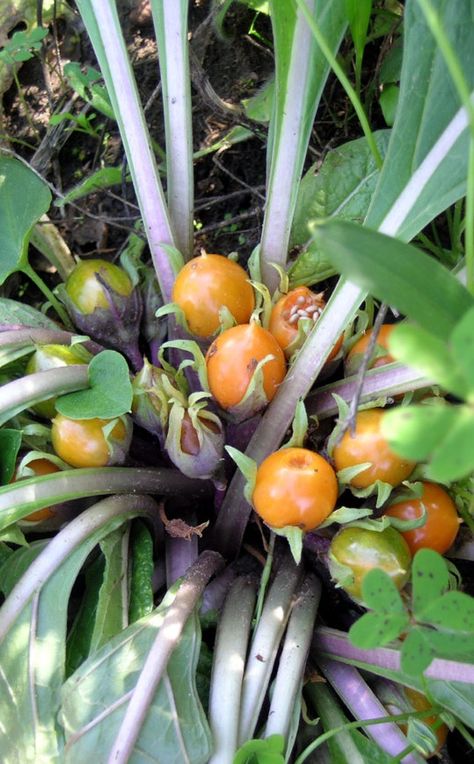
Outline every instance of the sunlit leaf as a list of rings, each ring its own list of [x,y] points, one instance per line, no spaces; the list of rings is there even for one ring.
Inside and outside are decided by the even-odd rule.
[[[450,338],[450,346],[454,357],[457,363],[464,373],[466,382],[470,393],[474,393],[474,308],[471,308],[461,319],[455,327]]]
[[[435,481],[448,483],[462,478],[470,474],[474,469],[474,412],[471,406],[459,406],[455,408],[457,416],[450,426],[438,448],[433,451],[430,462],[426,470],[426,476]]]
[[[451,429],[457,421],[459,416],[459,409],[442,401],[430,405],[424,404],[393,408],[385,413],[382,422],[381,429],[391,448],[408,459],[425,460],[444,440]]]
[[[64,727],[68,754],[67,761],[71,764],[81,764],[90,760],[106,760],[126,711],[128,701],[139,677],[145,660],[163,620],[165,610],[160,609],[128,627],[87,660],[67,681],[63,687],[60,720]],[[135,750],[149,762],[177,764],[190,760],[195,764],[206,764],[212,750],[209,729],[195,686],[195,672],[199,654],[200,638],[199,621],[195,615],[188,620],[180,640],[168,664],[166,673],[156,692],[138,738]]]
[[[446,390],[462,398],[466,397],[469,387],[451,352],[447,343],[433,335],[433,333],[420,327],[404,323],[395,327],[388,338],[388,347],[391,355],[396,359],[424,374],[427,379],[442,386]]]

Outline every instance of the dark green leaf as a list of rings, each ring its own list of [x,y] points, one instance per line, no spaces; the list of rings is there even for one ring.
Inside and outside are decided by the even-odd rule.
[[[434,656],[434,650],[426,636],[424,628],[413,627],[402,644],[401,651],[401,670],[410,676],[421,674],[430,664]]]
[[[106,350],[95,356],[89,364],[89,380],[91,387],[85,390],[59,397],[56,402],[56,409],[63,415],[73,419],[87,419],[96,418],[111,419],[130,411],[132,399],[132,389],[128,366],[123,356],[116,351]]]
[[[0,154],[0,250],[1,254],[0,273],[0,285],[13,272],[20,269],[26,264],[28,239],[32,227],[49,208],[51,201],[51,194],[46,184],[31,170],[18,160]]]
[[[391,577],[384,571],[380,569],[372,569],[364,577],[362,581],[362,588],[363,600],[366,606],[371,609],[377,611],[381,614],[397,614],[404,613],[405,609],[401,598],[400,593]]]
[[[381,431],[393,450],[406,458],[416,460],[425,460],[444,440],[457,421],[459,414],[459,407],[455,407],[443,401],[432,404],[424,404],[393,408],[386,413],[382,421]]]
[[[392,641],[405,631],[409,623],[409,617],[407,612],[403,611],[391,614],[389,613],[369,612],[360,617],[351,627],[349,633],[349,639],[354,646],[364,649],[372,649],[376,647],[382,646]]]
[[[399,325],[391,332],[388,342],[389,351],[396,360],[400,361],[422,373],[429,380],[440,385],[445,389],[461,398],[466,397],[469,388],[468,384],[451,353],[447,343],[435,336],[430,332],[420,327],[404,323]]]
[[[103,576],[98,596],[93,629],[90,642],[90,653],[96,651],[117,634],[128,624],[128,589],[126,577],[128,559],[126,539],[128,541],[128,528],[121,527],[102,540],[100,545],[105,561]]]
[[[153,611],[154,603],[152,584],[152,577],[154,568],[153,551],[153,539],[146,525],[140,521],[136,521],[133,525],[131,535],[131,548],[130,559],[131,567],[129,619],[130,624]]]
[[[372,153],[365,138],[360,138],[344,144],[328,152],[321,166],[315,163],[304,176],[299,187],[296,208],[291,231],[290,246],[305,245],[311,236],[308,224],[311,220],[333,217],[359,222],[364,220],[378,179],[379,173]],[[326,270],[332,267],[315,246],[311,244],[309,252],[304,255],[307,263],[312,258],[315,266],[319,262],[318,268],[323,272],[320,261],[324,262]],[[386,130],[373,133],[378,148],[383,158],[387,148],[390,132]],[[296,275],[293,271],[303,266],[294,265],[290,272],[290,279],[294,280]]]
[[[448,339],[456,324],[473,305],[473,299],[465,287],[439,262],[413,246],[347,221],[331,220],[315,226],[314,232],[315,241],[322,254],[333,263],[339,272],[378,298],[393,306],[431,333],[443,339]]]
[[[470,406],[455,406],[456,417],[445,434],[444,438],[433,452],[428,466],[426,470],[426,476],[430,479],[440,482],[451,482],[467,476],[474,470],[474,409]]]
[[[422,610],[417,612],[417,620],[421,622],[427,623],[445,631],[474,633],[474,598],[462,592],[456,591],[450,591],[434,601],[429,602]]]
[[[439,600],[449,588],[449,571],[446,563],[443,557],[436,552],[430,549],[421,549],[414,555],[412,566],[412,594],[413,612],[416,618],[423,620],[423,613],[426,606],[430,603]]]
[[[69,764],[82,764],[90,760],[106,760],[127,708],[127,696],[133,691],[162,622],[165,610],[160,608],[123,631],[85,661],[63,686],[60,719],[65,731]],[[132,759],[140,753],[141,760],[178,764],[190,759],[194,764],[205,764],[209,759],[212,748],[208,725],[196,692],[195,673],[200,644],[199,622],[195,614],[187,622],[180,640],[168,664],[165,678],[159,685],[140,732]]]
[[[22,437],[22,433],[17,430],[4,428],[0,430],[0,484],[5,485],[10,482],[14,474],[17,456],[20,448]]]
[[[25,303],[21,303],[5,297],[0,297],[0,324],[13,324],[24,325],[30,327],[43,327],[53,329],[58,329],[58,325],[41,312]]]
[[[474,393],[474,308],[471,308],[461,319],[455,327],[450,338],[450,346],[452,350],[452,354],[458,365],[464,373],[466,383],[471,394]]]
[[[88,567],[85,573],[85,591],[75,619],[67,640],[66,651],[66,676],[69,677],[89,656],[91,639],[94,628],[99,592],[102,583],[105,564],[102,554],[94,560]]]
[[[421,5],[415,0],[406,0],[403,13],[404,41],[403,62],[400,83],[400,98],[390,143],[378,186],[367,219],[367,225],[373,228],[378,227],[406,188],[415,171],[426,158],[433,146],[459,110],[459,97],[437,42],[429,30]],[[429,170],[423,182],[413,183],[409,194],[404,193],[408,208],[395,225],[397,235],[407,242],[411,239],[442,211],[464,195],[466,186],[469,133],[466,120],[466,129],[448,152],[440,150],[436,161],[428,160],[425,166]],[[462,72],[471,91],[474,82],[474,31],[471,2],[451,2],[447,0],[432,0],[431,4],[439,16],[442,27],[462,65]]]

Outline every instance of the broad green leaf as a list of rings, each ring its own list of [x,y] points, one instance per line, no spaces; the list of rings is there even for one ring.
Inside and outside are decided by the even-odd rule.
[[[349,639],[354,646],[364,649],[371,649],[382,646],[392,641],[400,635],[407,627],[409,623],[409,617],[407,612],[403,610],[391,614],[387,612],[370,612],[363,615],[351,626],[349,633]]]
[[[26,264],[28,240],[30,232],[33,226],[48,209],[51,202],[51,194],[46,184],[31,170],[20,161],[10,157],[0,154],[0,250],[1,254],[0,275],[0,285],[13,272],[20,269]]]
[[[0,662],[0,693],[11,700],[2,711],[2,728],[3,734],[2,761],[29,761],[33,757],[35,761],[56,762],[64,761],[61,753],[62,739],[56,721],[60,700],[59,696],[65,673],[65,642],[69,595],[79,571],[88,555],[102,538],[138,512],[134,510],[112,517],[106,512],[97,514],[91,532],[72,546],[66,559],[61,563],[42,581],[38,581],[37,588],[29,598],[25,598],[25,604],[19,615],[9,628],[1,643]],[[51,545],[55,544],[56,551],[63,542],[59,533],[49,544],[19,552],[20,568],[34,556],[36,565],[41,557],[51,559]],[[8,600],[0,611],[0,627],[4,627],[3,616]],[[72,524],[61,533],[68,535]],[[9,567],[13,567],[14,560],[8,560]]]
[[[443,401],[435,404],[415,405],[395,408],[387,411],[382,421],[381,431],[392,449],[406,458],[417,460],[425,460],[445,439],[458,420],[460,407],[455,407]]]
[[[362,589],[363,601],[367,607],[381,614],[396,614],[405,613],[405,609],[398,589],[394,582],[386,572],[376,568],[368,572],[364,577],[362,581]]]
[[[90,760],[106,760],[126,710],[129,694],[134,688],[166,611],[158,609],[120,633],[86,661],[66,682],[62,691],[62,705],[59,718],[64,730],[67,748],[66,764],[81,764]],[[132,760],[173,764],[191,761],[195,764],[206,764],[212,751],[209,729],[195,688],[195,672],[199,653],[200,639],[199,621],[195,615],[188,620],[179,643],[170,660],[163,680],[159,685],[140,733]]]
[[[328,152],[320,168],[316,162],[302,178],[299,188],[290,240],[291,247],[307,244],[311,234],[308,225],[310,220],[335,217],[361,223],[366,215],[380,173],[365,137],[348,142]],[[384,130],[373,133],[375,140],[382,157],[385,155],[391,131]],[[317,247],[312,243],[309,250],[315,260],[318,254]]]
[[[414,626],[409,632],[401,647],[401,669],[409,676],[420,674],[430,665],[434,656],[434,650],[426,635],[425,630]]]
[[[391,355],[396,359],[424,374],[427,379],[440,385],[446,390],[462,398],[466,397],[469,388],[468,384],[451,353],[447,343],[423,328],[404,323],[395,327],[389,336],[388,347]]]
[[[107,350],[100,353],[92,359],[89,365],[89,376],[90,388],[85,390],[59,397],[56,402],[56,408],[58,412],[72,419],[87,419],[96,418],[111,419],[130,411],[132,400],[132,390],[128,366],[123,356],[115,351]]]
[[[459,406],[455,408],[457,416],[447,431],[443,440],[433,452],[426,472],[427,478],[440,482],[451,482],[462,478],[470,474],[474,469],[474,411],[471,406]]]
[[[153,611],[154,601],[152,582],[152,577],[154,569],[153,548],[153,539],[146,525],[142,521],[137,521],[132,525],[130,548],[130,563],[131,567],[130,580],[129,622],[132,623]]]
[[[446,563],[442,556],[433,550],[429,549],[421,549],[415,554],[412,565],[412,596],[413,612],[416,618],[423,619],[424,608],[430,603],[438,600],[449,589],[449,571]]]
[[[474,304],[473,298],[462,284],[439,262],[413,246],[346,221],[331,220],[315,226],[314,240],[324,256],[333,262],[338,271],[378,298],[393,306],[428,331],[442,339],[448,340],[456,324]]]
[[[425,605],[422,609],[417,611],[417,620],[421,622],[427,623],[445,631],[470,633],[474,632],[474,598],[465,593],[458,591],[449,591],[438,599],[432,600]],[[474,649],[474,639],[472,648]]]
[[[463,316],[455,327],[450,338],[450,347],[457,364],[463,372],[470,396],[474,395],[474,306]]]
[[[5,485],[10,482],[14,474],[17,456],[20,448],[22,437],[22,433],[18,430],[4,428],[0,430],[0,485]]]
[[[404,196],[391,218],[390,231],[407,242],[436,216],[465,194],[469,137],[466,119],[460,136],[457,140],[456,123],[451,123],[460,107],[459,99],[441,52],[427,25],[422,9],[416,0],[406,0],[404,14],[404,48],[400,87],[400,99],[386,159],[367,219],[367,225],[374,228],[379,226],[404,192]],[[474,82],[474,27],[472,23],[472,7],[470,2],[452,2],[448,0],[433,0],[432,5],[439,14],[443,28],[462,64],[463,74],[471,88]],[[447,139],[452,136],[453,146],[446,151],[446,142],[427,159],[428,154],[445,130]],[[413,177],[423,164],[423,176]]]
[[[272,0],[270,4],[275,56],[275,85],[274,108],[270,124],[267,160],[267,200],[263,225],[260,251],[263,264],[276,263],[284,267],[286,262],[291,225],[295,207],[299,183],[317,108],[329,71],[329,65],[315,41],[301,10],[285,0]],[[310,8],[330,49],[336,54],[343,36],[347,22],[343,0],[311,0]],[[275,272],[267,266],[268,274],[264,274],[265,279],[275,280]]]
[[[0,324],[23,325],[29,327],[43,327],[53,329],[58,329],[58,325],[55,322],[39,311],[25,303],[24,304],[8,298],[0,297]]]
[[[59,199],[55,202],[55,206],[62,207],[67,204],[82,198],[90,194],[121,184],[123,177],[122,167],[103,167],[98,170],[87,177],[67,192]]]

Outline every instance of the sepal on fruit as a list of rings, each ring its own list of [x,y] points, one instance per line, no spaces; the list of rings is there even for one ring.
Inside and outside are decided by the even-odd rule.
[[[169,386],[171,382],[169,373],[165,370],[152,365],[145,359],[143,368],[136,374],[132,381],[133,396],[132,407],[132,416],[138,425],[157,437],[163,446],[169,415]]]
[[[270,354],[259,361],[254,370],[243,398],[235,405],[226,409],[226,414],[235,422],[241,422],[252,417],[267,406],[269,402],[267,395],[264,388],[264,366],[275,358]]]
[[[96,291],[97,299],[91,299],[91,309],[89,313],[78,306],[75,295],[76,285],[71,280],[74,276],[74,270],[65,285],[58,286],[58,295],[65,305],[74,324],[82,331],[107,347],[121,351],[130,359],[134,366],[140,369],[142,362],[138,347],[138,343],[143,305],[139,289],[134,287],[127,274],[123,271],[125,281],[121,293],[117,291],[111,286],[107,277],[110,264],[104,261],[103,274],[99,264],[93,275],[99,287]],[[84,265],[91,265],[91,261],[78,264],[77,269]],[[89,273],[84,279],[91,277]]]
[[[169,402],[170,408],[165,446],[170,460],[189,478],[210,479],[217,471],[223,458],[225,438],[222,424],[217,416],[206,408],[209,394],[205,393],[194,393],[187,399],[177,392]]]

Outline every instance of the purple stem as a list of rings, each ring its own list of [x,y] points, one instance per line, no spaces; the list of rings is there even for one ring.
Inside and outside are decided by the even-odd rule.
[[[198,549],[198,536],[193,534],[190,539],[182,538],[173,538],[167,534],[165,543],[166,547],[166,579],[167,587],[170,588],[178,579],[182,577],[191,566],[197,559],[199,554]]]
[[[368,720],[382,717],[389,714],[355,668],[351,666],[331,660],[318,658],[318,663],[323,673],[338,695],[356,719],[361,720]],[[366,726],[365,731],[382,749],[392,756],[398,756],[409,744],[407,739],[396,724],[392,722],[385,724]],[[418,764],[422,761],[417,754],[409,754],[402,759],[403,764]]]
[[[76,334],[67,331],[42,328],[27,327],[23,325],[10,325],[0,324],[0,347],[12,345],[17,347],[26,346],[33,344],[51,344],[70,345],[72,339]],[[105,350],[102,346],[93,341],[89,340],[80,344],[94,355]]]
[[[236,570],[231,566],[227,566],[212,582],[208,584],[204,592],[200,612],[204,614],[214,610],[219,612],[223,605],[230,587],[237,576]]]
[[[365,403],[380,397],[392,396],[428,386],[433,383],[413,370],[398,363],[394,363],[367,371],[365,376],[360,398],[360,404]],[[345,400],[350,403],[353,398],[357,385],[357,374],[321,388],[308,396],[306,400],[307,415],[317,415],[321,419],[337,415],[338,411],[333,394],[337,394]]]
[[[400,653],[397,649],[381,647],[369,650],[365,650],[353,646],[349,641],[347,634],[327,627],[318,627],[315,631],[312,647],[321,652],[334,658],[341,658],[367,664],[363,667],[369,671],[371,666],[400,672]],[[423,676],[430,679],[446,681],[453,681],[474,684],[474,665],[455,661],[440,659],[434,659],[428,668],[424,671]]]

